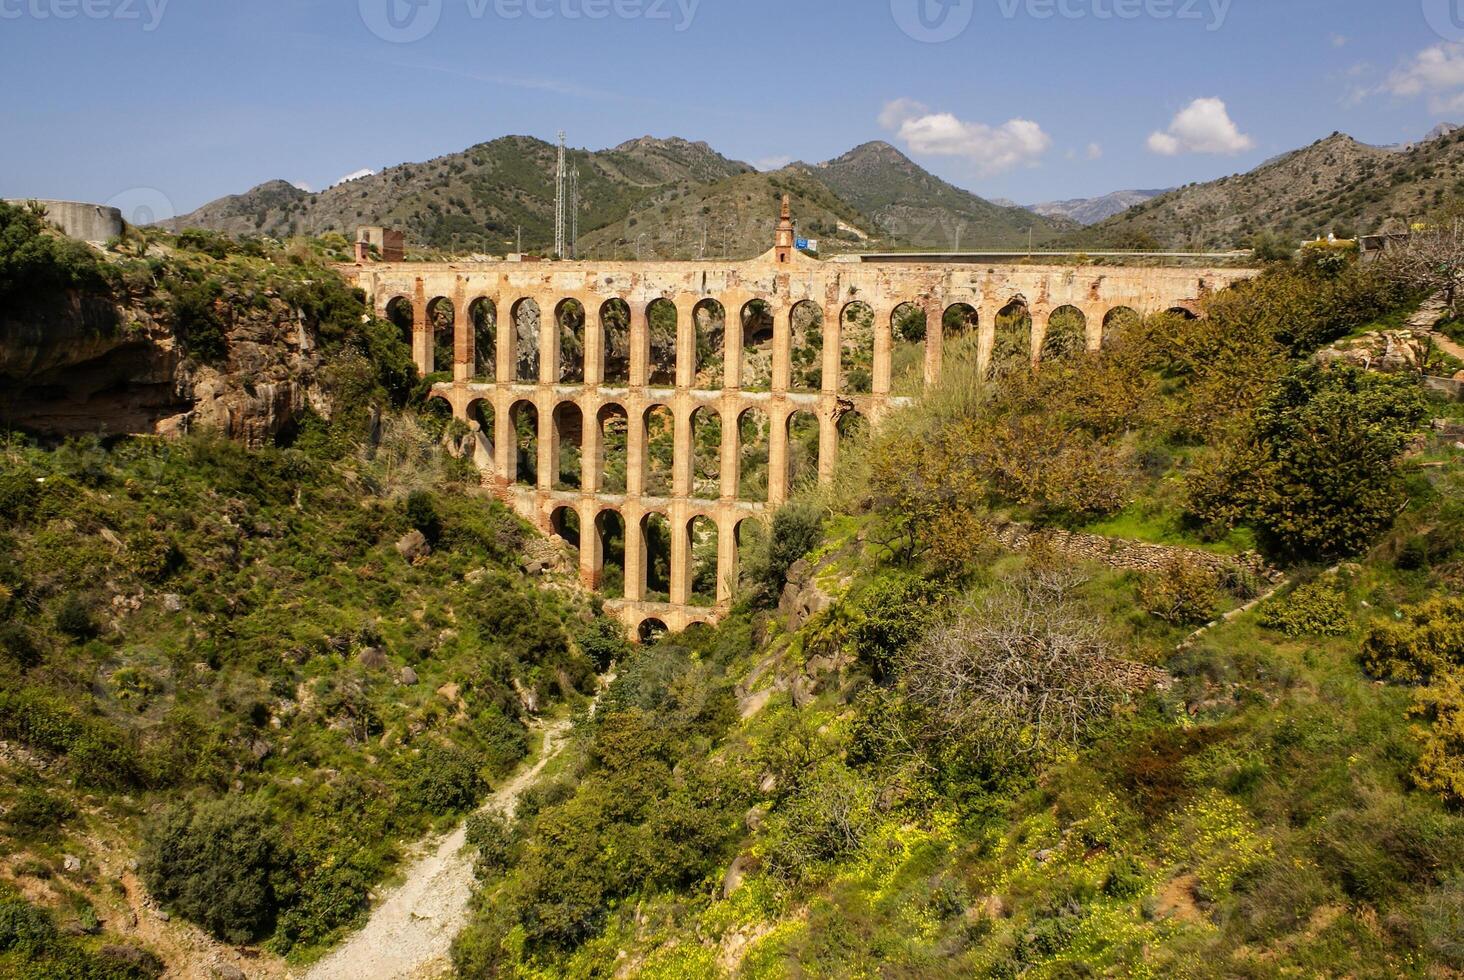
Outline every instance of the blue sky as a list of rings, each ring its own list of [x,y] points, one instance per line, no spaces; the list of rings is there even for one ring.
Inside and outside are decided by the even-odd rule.
[[[181,212],[277,176],[320,189],[351,172],[431,157],[512,132],[551,138],[563,127],[574,145],[599,148],[644,134],[704,139],[729,156],[769,165],[788,159],[825,160],[869,139],[888,139],[939,175],[983,195],[1027,202],[1216,178],[1339,130],[1376,144],[1415,138],[1443,119],[1464,119],[1464,3],[1459,0],[234,0],[0,0],[0,195],[104,201],[144,197]]]

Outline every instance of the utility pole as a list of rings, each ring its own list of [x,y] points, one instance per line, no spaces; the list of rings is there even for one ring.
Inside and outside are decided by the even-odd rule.
[[[518,255],[522,256],[523,251],[522,244],[522,226],[518,224],[516,234],[516,251]]]
[[[556,176],[556,195],[555,258],[563,259],[565,255],[566,215],[566,133],[562,130],[558,134],[558,154]]]
[[[579,226],[578,222],[580,209],[579,172],[577,165],[570,171],[571,203],[571,232],[569,245],[571,258],[577,258],[577,243],[579,235]]]

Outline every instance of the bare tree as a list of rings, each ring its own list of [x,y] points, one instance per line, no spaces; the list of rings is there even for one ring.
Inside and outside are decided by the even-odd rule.
[[[1029,752],[1056,741],[1075,740],[1090,722],[1109,713],[1124,696],[1125,688],[1105,650],[1102,635],[1092,615],[1083,609],[1072,594],[1082,579],[1070,570],[1054,565],[1034,569],[1018,581],[1003,586],[936,629],[905,653],[901,668],[910,699],[924,709],[936,736],[988,732],[1020,750]]]
[[[1406,241],[1392,245],[1384,253],[1380,263],[1382,269],[1389,278],[1409,288],[1441,296],[1451,315],[1458,316],[1464,295],[1464,225],[1458,217],[1445,219],[1413,233]]]

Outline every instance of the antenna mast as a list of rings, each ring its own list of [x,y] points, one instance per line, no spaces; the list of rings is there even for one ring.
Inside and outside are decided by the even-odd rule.
[[[571,191],[570,197],[571,201],[571,229],[569,242],[570,258],[577,258],[577,243],[579,236],[580,190],[579,185],[580,174],[577,165],[570,172],[569,176]]]
[[[556,214],[555,237],[555,257],[563,259],[565,255],[566,217],[566,181],[567,177],[565,133],[562,129],[558,134],[558,155],[556,177]]]

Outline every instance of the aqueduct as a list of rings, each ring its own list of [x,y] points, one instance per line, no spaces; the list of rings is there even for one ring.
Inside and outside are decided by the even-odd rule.
[[[1117,315],[1172,310],[1196,314],[1205,295],[1254,274],[1242,269],[943,265],[817,261],[795,250],[786,202],[776,246],[760,258],[741,262],[575,262],[369,263],[343,267],[377,310],[410,333],[414,358],[423,374],[452,371],[434,390],[476,432],[476,461],[497,494],[538,527],[579,545],[581,578],[591,588],[606,584],[607,552],[619,544],[624,587],[606,606],[634,632],[654,623],[676,631],[725,613],[738,583],[737,554],[743,528],[786,500],[795,477],[825,481],[833,476],[841,436],[860,418],[873,425],[904,398],[939,379],[948,353],[966,351],[984,372],[1006,343],[1036,361],[1054,351],[1061,333],[1073,349],[1098,350]],[[767,447],[754,472],[763,479],[746,479],[746,456]],[[999,337],[998,324],[1017,325],[1016,339]]]

